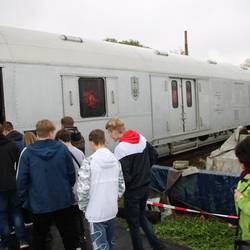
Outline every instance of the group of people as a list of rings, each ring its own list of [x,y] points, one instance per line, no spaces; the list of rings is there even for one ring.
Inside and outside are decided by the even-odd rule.
[[[112,139],[118,143],[113,154],[106,146],[105,131],[98,129],[92,130],[88,137],[93,154],[85,158],[85,140],[74,124],[74,120],[70,117],[64,117],[61,121],[61,129],[55,134],[56,128],[50,120],[41,120],[37,122],[35,134],[31,132],[27,132],[23,135],[15,130],[11,122],[0,123],[0,249],[11,249],[11,234],[14,229],[19,249],[31,246],[35,250],[45,250],[47,240],[50,234],[50,225],[55,224],[62,238],[65,250],[72,250],[81,249],[81,243],[87,235],[87,231],[94,250],[108,250],[113,249],[115,232],[115,220],[118,210],[118,200],[123,196],[125,213],[132,242],[132,247],[128,244],[128,249],[142,250],[143,246],[139,228],[142,228],[153,250],[163,249],[153,230],[152,226],[146,217],[144,213],[148,197],[151,174],[151,167],[157,160],[157,154],[155,150],[147,141],[144,136],[133,130],[126,130],[124,122],[117,118],[112,118],[106,124],[106,129]],[[250,241],[250,137],[248,137],[238,144],[235,151],[243,169],[235,194],[236,209],[240,217],[240,236],[243,241]],[[32,241],[26,232],[24,217],[29,218],[33,225]],[[84,217],[88,222],[89,229],[84,228]]]
[[[4,122],[0,127],[0,157],[1,161],[0,172],[0,246],[4,249],[9,249],[11,245],[11,232],[14,228],[20,249],[31,245],[34,250],[46,250],[46,243],[50,230],[51,225],[55,224],[62,238],[65,250],[73,250],[80,249],[82,239],[89,233],[91,243],[94,250],[113,249],[115,232],[115,220],[118,210],[118,200],[123,197],[125,213],[132,241],[132,247],[128,245],[128,249],[142,250],[143,246],[139,228],[142,228],[153,250],[163,249],[153,230],[152,225],[147,219],[144,213],[148,197],[151,174],[151,167],[157,160],[157,154],[155,150],[147,141],[144,136],[133,130],[126,130],[124,122],[117,118],[111,118],[106,125],[106,129],[112,139],[118,143],[113,154],[106,146],[105,131],[98,129],[92,130],[88,137],[93,154],[88,157],[84,156],[85,146],[84,138],[75,126],[72,117],[64,117],[61,121],[61,129],[55,133],[56,128],[50,120],[41,120],[37,122],[35,134],[28,132],[23,135],[13,129],[13,125],[9,122]],[[31,213],[33,226],[32,241],[27,235],[25,229],[23,208]],[[83,218],[88,220],[89,229],[84,228]]]

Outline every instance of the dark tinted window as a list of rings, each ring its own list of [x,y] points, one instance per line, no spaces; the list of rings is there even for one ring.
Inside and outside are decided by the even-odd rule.
[[[106,112],[105,97],[105,88],[104,79],[102,78],[79,78],[79,89],[80,107],[80,111],[81,117],[85,118],[92,117],[96,117],[105,116]]]
[[[187,103],[187,107],[192,107],[192,86],[190,81],[186,81],[186,95]]]
[[[173,108],[178,108],[178,84],[176,80],[174,80],[171,82],[172,94],[172,104]]]

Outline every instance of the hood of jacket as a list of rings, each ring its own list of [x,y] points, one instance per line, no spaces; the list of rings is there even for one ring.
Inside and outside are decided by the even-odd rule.
[[[61,142],[50,139],[46,139],[48,140],[40,140],[35,142],[27,147],[31,152],[33,154],[37,156],[42,159],[47,160],[53,158],[54,156],[57,152],[62,146],[62,144]]]
[[[128,130],[128,132],[127,130],[119,140],[121,142],[125,142],[133,144],[135,144],[139,143],[140,139],[140,134],[136,131],[132,130]]]
[[[250,176],[250,174],[248,170],[243,170],[240,175],[240,180],[248,179]],[[246,177],[246,178],[245,179],[245,177]]]
[[[10,143],[10,141],[6,136],[2,135],[0,135],[0,146],[4,145],[8,143]]]
[[[71,134],[71,140],[74,141],[80,141],[82,136],[77,127],[73,127],[69,128],[65,128],[65,130],[69,131]]]
[[[92,159],[96,160],[100,163],[100,167],[103,168],[112,168],[117,166],[117,160],[111,152],[106,148],[100,148],[102,149],[98,149],[91,157]]]
[[[17,131],[14,130],[10,132],[7,136],[7,137],[9,140],[18,141],[22,141],[23,137],[23,135]]]

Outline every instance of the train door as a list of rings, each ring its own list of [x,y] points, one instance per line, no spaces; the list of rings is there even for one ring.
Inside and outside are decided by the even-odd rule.
[[[152,110],[153,130],[153,134],[154,138],[162,138],[166,136],[167,132],[169,132],[168,116],[167,115],[169,112],[169,108],[168,101],[169,103],[168,86],[168,79],[164,77],[152,76],[151,75],[152,105]]]
[[[84,118],[93,118],[109,116],[116,116],[118,113],[118,87],[117,89],[118,78],[114,77],[102,78],[104,77],[88,77],[66,76],[62,76],[63,102],[63,111],[64,115],[69,115],[76,120],[80,120]]]
[[[195,82],[194,80],[190,80],[184,79],[183,78],[181,87],[182,91],[182,95],[183,99],[182,98],[183,114],[183,124],[184,132],[187,132],[192,131],[197,129],[196,107],[196,93]]]
[[[171,102],[169,103],[170,107],[170,123],[173,134],[177,134],[181,132],[189,132],[193,131],[197,129],[197,121],[196,114],[197,110],[196,103],[196,89],[194,80],[184,79],[171,79],[171,85],[170,98]]]
[[[183,119],[183,101],[182,84],[181,79],[170,79],[169,94],[169,104],[168,104],[170,108],[169,116],[169,120],[170,134],[174,135],[177,134],[183,133],[185,131]]]
[[[195,81],[193,80],[173,78],[170,79],[166,77],[158,76],[151,76],[152,109],[153,130],[153,134],[155,139],[163,138],[167,136],[172,136],[184,133],[193,131],[197,129],[196,106],[196,92]]]
[[[170,81],[169,78],[162,76],[151,76],[151,84],[152,106],[152,117],[153,135],[154,139],[158,139],[166,137],[171,135],[183,133],[183,124],[181,119],[182,115],[181,98],[181,93],[179,90],[178,85],[182,83],[178,79]]]
[[[62,80],[63,100],[63,115],[66,116],[70,116],[76,120],[79,120],[80,118],[80,114],[79,110],[80,110],[79,96],[78,77],[72,76],[62,76]]]
[[[5,119],[5,114],[4,99],[4,94],[3,81],[3,77],[2,68],[0,68],[0,123],[2,123]]]

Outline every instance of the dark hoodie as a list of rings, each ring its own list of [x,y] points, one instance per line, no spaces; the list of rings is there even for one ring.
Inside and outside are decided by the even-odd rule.
[[[148,188],[151,181],[151,166],[156,163],[157,159],[157,154],[155,150],[147,141],[144,137],[137,132],[133,130],[127,130],[120,139],[120,143],[118,145],[115,149],[115,155],[121,163],[126,187],[125,195],[128,195],[132,191],[141,191],[139,190],[144,187]]]
[[[22,154],[20,159],[17,180],[17,190],[22,202],[24,202],[24,207],[31,210],[34,214],[39,214],[52,212],[69,207],[74,203],[74,198],[72,188],[75,182],[75,171],[71,156],[66,146],[60,142],[52,140],[41,140],[29,145]]]
[[[16,177],[15,164],[17,164],[19,156],[19,151],[16,144],[8,139],[4,136],[0,134],[0,192],[15,190],[16,188]]]
[[[17,145],[20,152],[23,150],[24,146],[23,139],[23,135],[17,131],[15,130],[12,131],[6,136],[9,140],[14,141]]]

